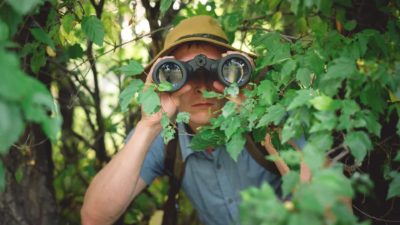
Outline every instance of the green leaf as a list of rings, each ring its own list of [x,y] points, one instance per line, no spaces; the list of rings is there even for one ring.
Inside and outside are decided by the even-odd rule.
[[[298,69],[296,74],[296,78],[300,83],[301,84],[305,87],[309,87],[311,83],[312,76],[312,72],[309,69],[305,68],[301,68],[299,69]]]
[[[130,83],[121,93],[119,97],[120,103],[119,101],[120,107],[122,112],[126,112],[131,101],[135,94],[136,93],[140,91],[141,91],[144,86],[144,82],[138,79],[133,79]]]
[[[206,98],[216,98],[220,99],[225,97],[224,96],[223,94],[212,91],[203,91],[202,94],[203,97]]]
[[[99,46],[103,45],[104,36],[105,34],[103,26],[101,20],[99,20],[96,16],[92,15],[88,16],[85,16],[82,21],[82,29],[85,34],[88,38],[88,39],[94,43]]]
[[[178,122],[180,122],[188,124],[190,119],[190,113],[186,112],[179,112],[177,115],[176,122],[180,123]]]
[[[0,154],[3,155],[7,153],[12,144],[16,142],[24,130],[24,125],[23,118],[19,109],[17,105],[7,102],[5,102],[0,99],[0,143],[1,143],[0,148]]]
[[[257,128],[264,126],[268,126],[272,121],[274,125],[278,125],[284,116],[285,116],[286,112],[285,108],[280,104],[278,103],[268,108],[267,109],[267,113],[262,117],[257,125]]]
[[[224,138],[225,136],[223,132],[219,130],[207,128],[203,128],[193,137],[191,141],[190,146],[193,150],[204,150],[208,148],[215,148],[225,144]]]
[[[291,102],[288,107],[288,110],[291,110],[299,107],[304,105],[308,105],[310,99],[312,99],[313,95],[313,94],[312,90],[310,90],[304,89],[306,90],[302,90],[296,91],[297,95],[295,96]]]
[[[225,14],[222,20],[222,24],[224,28],[227,32],[234,32],[236,31],[238,27],[241,23],[243,16],[243,15],[238,12],[233,12],[235,13],[229,13]]]
[[[389,185],[389,187],[387,197],[386,199],[389,199],[398,196],[400,196],[400,173],[398,172],[397,171],[394,175],[393,179]]]
[[[400,162],[400,151],[398,151],[396,156],[393,160],[397,162]]]
[[[62,25],[66,33],[70,33],[70,32],[73,28],[74,26],[75,18],[74,14],[70,13],[66,14],[62,17]]]
[[[324,149],[317,148],[319,147],[315,144],[311,143],[307,143],[303,150],[304,156],[304,161],[309,168],[310,168],[313,173],[320,170],[325,162],[326,161],[325,154],[323,150]]]
[[[73,59],[82,58],[82,57],[84,53],[84,52],[81,46],[77,43],[78,44],[75,44],[69,47],[68,48],[66,52],[69,57],[69,58]]]
[[[150,114],[152,114],[156,112],[160,109],[160,99],[157,93],[155,93],[154,89],[149,87],[148,89],[144,91],[140,93],[139,92],[139,97],[138,99],[140,104],[142,104],[143,109],[145,113]]]
[[[30,29],[31,34],[33,35],[36,40],[51,47],[53,49],[55,49],[55,46],[53,41],[47,33],[40,28],[34,28]]]
[[[294,189],[296,185],[299,181],[299,175],[298,173],[294,171],[290,171],[289,173],[285,174],[282,178],[282,188],[283,196],[285,197],[289,195]]]
[[[163,16],[168,9],[169,9],[173,2],[173,0],[161,0],[160,9],[161,14],[162,18]]]
[[[239,155],[243,149],[243,148],[245,144],[246,140],[241,131],[237,130],[232,136],[232,138],[227,142],[226,147],[228,152],[232,159],[236,162]]]
[[[290,150],[283,151],[280,153],[283,160],[290,166],[297,166],[299,165],[301,161],[302,155],[301,153],[292,149],[288,149]]]
[[[331,169],[325,169],[321,170],[313,176],[313,183],[321,187],[329,193],[333,193],[337,197],[336,201],[339,201],[339,198],[347,196],[347,197],[351,197],[355,194],[351,186],[351,183],[349,179],[343,175],[343,173],[341,169],[335,169],[329,168]]]
[[[295,136],[296,132],[294,127],[293,124],[293,120],[289,119],[284,125],[283,129],[282,130],[282,138],[281,143],[285,143],[286,142]]]
[[[351,21],[346,21],[344,24],[344,26],[345,30],[350,31],[352,31],[357,25],[357,24],[356,20],[349,20]]]
[[[357,161],[360,162],[363,160],[367,153],[367,151],[372,149],[372,146],[371,141],[367,134],[363,131],[353,131],[355,132],[351,132],[346,135],[344,143],[350,148],[350,151]]]
[[[46,57],[44,49],[40,49],[36,51],[35,51],[31,58],[30,63],[31,68],[32,72],[36,73],[37,74],[42,67],[46,65],[47,57]]]
[[[15,11],[21,15],[24,15],[31,11],[34,8],[39,4],[41,4],[45,1],[43,0],[5,0]]]
[[[123,73],[128,76],[131,76],[140,75],[144,70],[143,66],[141,64],[134,60],[130,60],[132,61],[129,61],[128,65],[121,66],[121,67],[117,69],[119,71]]]
[[[310,102],[313,106],[315,108],[318,110],[322,111],[329,110],[332,102],[333,102],[333,99],[331,97],[323,95],[319,96],[317,96],[314,98],[310,100]]]
[[[58,107],[45,85],[41,83],[37,80],[33,78],[29,77],[29,82],[31,87],[33,91],[26,98],[22,103],[22,107],[26,120],[38,123],[42,126],[41,127],[46,135],[52,142],[56,141],[60,132],[62,120]]]
[[[280,34],[272,32],[265,34],[265,38],[263,44],[267,50],[267,54],[266,55],[263,59],[263,64],[268,65],[272,65],[283,62],[284,61],[290,59],[291,56],[290,51],[290,45],[286,43],[282,43],[280,39]]]
[[[256,90],[257,95],[261,97],[260,98],[261,104],[271,105],[275,102],[278,97],[277,89],[273,82],[272,82],[268,80],[265,80],[261,81]]]
[[[157,87],[158,91],[163,92],[171,91],[173,89],[173,85],[167,81],[162,81],[161,83],[157,85]]]
[[[161,120],[160,122],[162,127],[161,136],[162,137],[165,144],[166,144],[175,137],[175,136],[176,131],[171,124],[171,122],[167,114],[164,112],[162,115]]]
[[[2,42],[8,40],[9,36],[10,36],[10,32],[7,24],[1,20],[0,21],[0,42]]]
[[[236,113],[236,103],[229,101],[227,102],[226,103],[222,109],[222,113],[223,117],[227,118],[228,117]]]
[[[288,59],[283,65],[283,66],[280,73],[281,82],[284,86],[285,85],[291,80],[291,76],[293,72],[294,72],[297,66],[297,62],[296,61],[292,59]]]
[[[230,86],[224,89],[224,95],[230,95],[232,97],[236,97],[239,93],[239,89],[236,83],[232,83]]]
[[[355,60],[354,60],[347,58],[338,58],[333,61],[333,65],[329,66],[326,74],[322,75],[319,85],[319,87],[323,92],[329,96],[334,96],[337,92],[344,78],[350,78],[356,73],[357,69],[355,64]]]
[[[224,120],[221,126],[221,129],[224,130],[226,138],[231,138],[231,137],[241,126],[241,122],[240,118],[234,117],[233,116]]]

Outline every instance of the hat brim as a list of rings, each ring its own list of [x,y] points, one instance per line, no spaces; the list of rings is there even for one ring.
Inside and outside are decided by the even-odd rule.
[[[145,70],[143,70],[147,73],[149,72],[152,66],[158,58],[165,56],[172,52],[176,47],[185,43],[192,42],[204,42],[212,44],[218,47],[221,47],[227,50],[238,51],[248,55],[254,59],[257,57],[254,53],[245,52],[245,51],[235,48],[228,44],[215,40],[207,38],[199,37],[190,37],[192,38],[187,38],[180,40],[177,41],[170,46],[164,49],[157,54],[148,65],[145,66]]]

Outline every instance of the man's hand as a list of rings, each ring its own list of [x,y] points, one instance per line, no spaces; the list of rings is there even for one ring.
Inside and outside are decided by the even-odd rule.
[[[142,107],[142,117],[141,122],[144,122],[151,126],[154,126],[161,129],[161,125],[160,123],[163,113],[166,113],[171,120],[175,120],[175,118],[178,112],[178,108],[180,104],[179,97],[191,90],[191,86],[185,84],[182,88],[175,92],[170,93],[166,92],[160,92],[159,95],[161,103],[161,107],[160,111],[150,115],[145,113]],[[160,60],[168,58],[175,58],[172,56],[166,56],[160,58],[155,62],[151,68],[149,73],[148,73],[146,78],[144,90],[146,90],[150,85],[154,85],[152,78],[152,74],[155,66]]]

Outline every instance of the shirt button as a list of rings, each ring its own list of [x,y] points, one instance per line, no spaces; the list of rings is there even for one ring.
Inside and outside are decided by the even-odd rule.
[[[221,169],[221,164],[218,163],[217,165],[217,169]]]
[[[231,198],[230,199],[229,197],[228,202],[230,205],[233,201],[233,199]]]

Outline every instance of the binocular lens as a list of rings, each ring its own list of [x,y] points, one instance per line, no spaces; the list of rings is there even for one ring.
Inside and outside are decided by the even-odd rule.
[[[224,65],[222,67],[222,76],[224,80],[230,83],[240,83],[240,82],[243,78],[243,77],[246,73],[246,64],[240,59],[233,58],[224,63]]]
[[[183,72],[180,66],[175,63],[171,62],[167,62],[163,64],[162,64],[158,70],[158,81],[161,82],[168,82],[172,84],[174,88],[182,83],[182,81],[184,78]]]
[[[244,86],[250,79],[252,70],[252,66],[249,60],[241,54],[231,54],[218,60],[207,58],[204,54],[199,54],[191,60],[183,62],[172,58],[161,59],[155,66],[154,71],[152,74],[153,81],[158,84],[162,82],[167,82],[171,83],[173,87],[171,91],[176,91],[182,87],[186,83],[189,78],[189,74],[192,78],[196,78],[196,73],[202,71],[206,74],[208,74],[208,78],[214,78],[216,77],[211,75],[217,75],[217,79],[225,85],[228,86],[235,82],[240,87]]]

